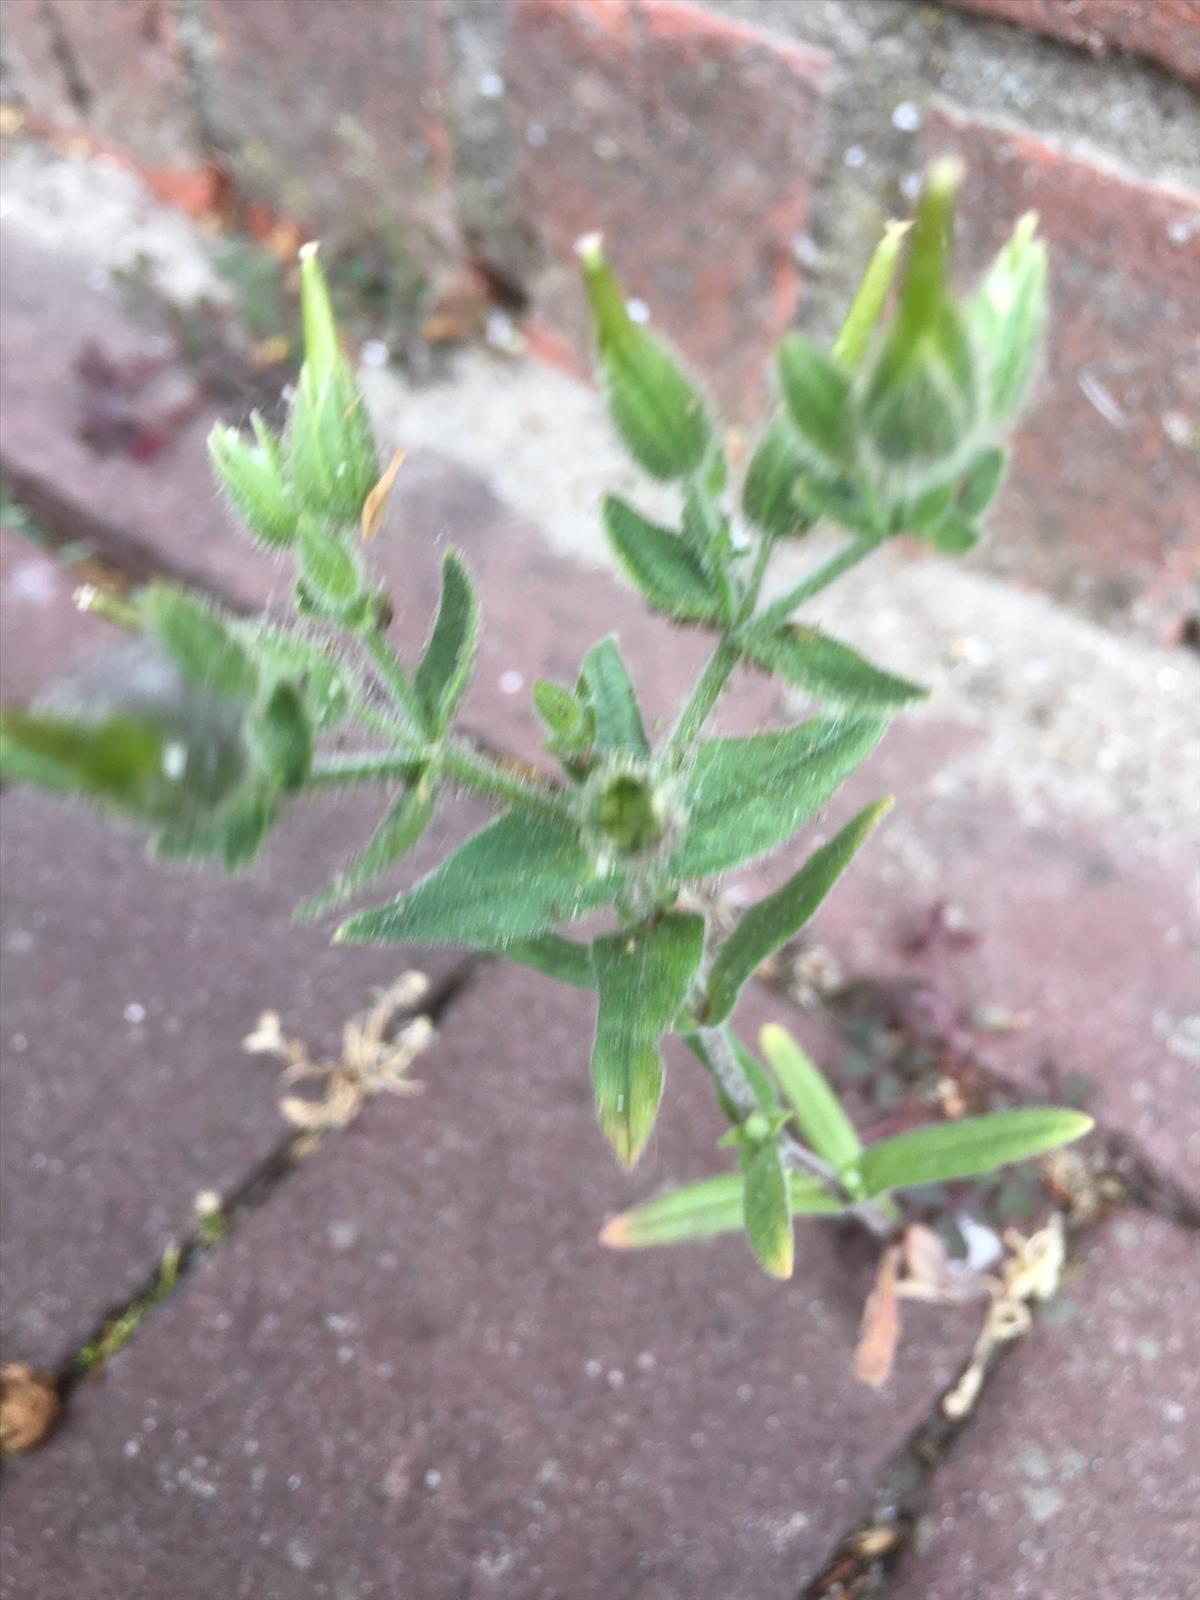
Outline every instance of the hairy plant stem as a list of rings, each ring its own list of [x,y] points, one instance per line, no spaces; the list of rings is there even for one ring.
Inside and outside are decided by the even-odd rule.
[[[418,775],[424,763],[420,755],[391,754],[374,751],[360,751],[334,754],[316,761],[309,774],[307,786],[325,788],[362,782],[383,781],[394,778],[413,779]]]
[[[764,609],[755,620],[756,625],[767,625],[786,621],[798,606],[817,595],[879,547],[879,541],[869,539],[857,538],[806,578]]]
[[[845,1202],[849,1211],[875,1236],[881,1239],[890,1239],[896,1233],[895,1222],[885,1206],[875,1201],[857,1201],[840,1183],[834,1171],[827,1163],[785,1130],[780,1139],[780,1151],[786,1165],[813,1176],[835,1197]],[[698,1031],[704,1054],[714,1076],[742,1119],[760,1109],[754,1090],[738,1058],[732,1043],[728,1024],[715,1028],[701,1027]]]
[[[387,641],[381,628],[375,626],[365,631],[361,636],[365,648],[372,660],[389,697],[418,734],[423,735],[426,729],[426,715],[398,658]]]
[[[741,655],[741,648],[732,635],[725,635],[718,644],[680,715],[667,746],[667,755],[677,763],[681,762],[692,742],[703,728]]]
[[[462,785],[486,796],[565,821],[573,820],[573,813],[564,795],[548,785],[528,781],[461,743],[451,742],[442,746],[436,756],[436,763],[444,773]]]
[[[765,535],[760,541],[753,566],[733,625],[722,637],[680,715],[667,746],[667,754],[677,762],[682,760],[693,740],[698,737],[743,653],[736,633],[753,613],[774,546],[774,540]]]

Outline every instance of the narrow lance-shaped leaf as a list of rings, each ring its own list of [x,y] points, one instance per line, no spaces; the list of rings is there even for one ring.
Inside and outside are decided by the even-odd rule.
[[[1093,1127],[1093,1119],[1078,1111],[1059,1108],[1023,1108],[919,1128],[869,1147],[862,1154],[859,1167],[868,1197],[890,1190],[981,1175],[1001,1166],[1049,1151],[1079,1138]]]
[[[788,941],[807,923],[867,837],[893,804],[889,796],[864,809],[829,842],[817,850],[785,885],[747,910],[721,950],[709,974],[705,1021],[712,1026],[729,1017],[743,985],[766,959]]]
[[[602,1243],[613,1249],[639,1248],[703,1240],[744,1229],[744,1180],[741,1173],[727,1173],[667,1192],[610,1219],[599,1236]],[[792,1215],[836,1215],[846,1210],[845,1204],[827,1192],[813,1177],[792,1171],[787,1174],[789,1207]]]
[[[602,514],[606,535],[624,573],[653,608],[681,621],[713,622],[720,617],[720,600],[696,558],[679,536],[646,520],[621,499],[611,493],[604,498]]]
[[[672,1025],[687,996],[703,952],[705,925],[701,916],[673,912],[654,922],[596,939],[591,949],[600,1003],[592,1055],[592,1073],[598,1114],[606,1136],[623,1166],[634,1165],[652,1130],[662,1090],[661,1038]]]
[[[689,818],[684,838],[671,864],[673,873],[685,880],[715,875],[776,848],[821,807],[849,773],[876,747],[888,724],[878,717],[855,716],[840,718],[815,718],[781,732],[768,732],[741,738],[708,740],[700,745],[689,773],[684,803]]]
[[[478,608],[472,581],[460,556],[452,551],[446,554],[443,564],[441,600],[432,635],[414,675],[414,688],[427,716],[431,733],[437,738],[449,725],[470,680],[478,634]]]
[[[361,852],[333,881],[327,888],[303,903],[295,912],[295,921],[311,920],[355,894],[374,877],[394,864],[419,841],[432,816],[436,800],[436,788],[424,774],[404,791]]]
[[[757,664],[819,698],[829,700],[853,710],[885,712],[926,696],[928,691],[918,685],[877,668],[855,650],[812,627],[795,624],[783,624],[749,630],[742,642],[747,655]]]
[[[406,894],[390,903],[361,912],[337,930],[337,941],[373,944],[446,944],[499,949],[508,943],[539,935],[560,921],[571,920],[610,903],[624,881],[618,871],[600,875],[572,829],[547,818],[508,812],[477,833]]]
[[[761,1032],[761,1045],[779,1085],[794,1111],[802,1134],[813,1150],[840,1174],[858,1162],[862,1148],[855,1130],[828,1082],[815,1064],[784,1029],[769,1023]]]
[[[596,740],[600,749],[607,751],[628,751],[648,755],[649,749],[634,689],[615,637],[611,636],[595,644],[583,659],[582,676],[589,692],[596,725]]]
[[[757,1260],[769,1275],[782,1279],[791,1278],[794,1261],[794,1246],[787,1180],[777,1140],[768,1139],[750,1154],[744,1165],[744,1212],[746,1231]]]

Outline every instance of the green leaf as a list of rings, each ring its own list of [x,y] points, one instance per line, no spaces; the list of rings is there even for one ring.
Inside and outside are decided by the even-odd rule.
[[[843,780],[876,746],[888,725],[884,719],[864,715],[838,718],[815,718],[790,729],[701,743],[689,774],[685,798],[688,821],[684,838],[672,862],[673,873],[683,880],[713,876],[778,847],[827,801]]]
[[[165,652],[189,679],[217,695],[232,700],[248,699],[256,691],[258,674],[250,655],[210,604],[167,583],[155,581],[140,594],[138,604],[142,616],[160,642]]]
[[[590,741],[587,710],[581,699],[566,687],[548,680],[540,679],[534,682],[532,691],[535,708],[542,723],[555,740],[580,748]]]
[[[797,488],[808,475],[805,459],[795,442],[794,431],[786,418],[778,414],[766,429],[751,460],[743,486],[742,507],[748,521],[758,529],[775,537],[795,537],[807,532],[814,520],[799,504],[796,495]]]
[[[592,1057],[592,1074],[598,1113],[606,1136],[623,1166],[635,1164],[653,1128],[662,1089],[660,1041],[673,1024],[686,999],[703,953],[705,924],[702,916],[671,912],[657,921],[596,939],[591,947],[599,1001]]]
[[[711,430],[700,395],[657,339],[630,319],[619,284],[605,260],[598,235],[590,235],[578,244],[610,411],[616,429],[636,461],[653,477],[666,480],[684,477],[700,469],[709,451]]]
[[[798,1125],[805,1139],[814,1151],[840,1174],[860,1160],[862,1148],[855,1130],[828,1082],[815,1064],[784,1029],[769,1023],[760,1034],[762,1048],[782,1090],[795,1112]]]
[[[789,940],[808,922],[864,841],[893,804],[890,796],[864,809],[829,842],[817,850],[785,885],[747,910],[721,950],[710,972],[705,1022],[712,1027],[731,1014],[743,985],[766,959]]]
[[[273,781],[286,793],[294,793],[303,787],[311,768],[314,751],[315,733],[303,695],[295,684],[284,680],[276,683],[249,726],[249,736],[262,765]]]
[[[720,598],[711,586],[705,572],[682,539],[667,529],[648,522],[617,496],[608,494],[603,501],[602,514],[606,535],[624,573],[652,607],[680,621],[711,622],[720,618]]]
[[[364,581],[360,562],[341,536],[328,524],[317,518],[305,515],[300,518],[298,537],[298,560],[300,573],[307,595],[323,615],[339,620],[351,616],[364,591]]]
[[[582,676],[588,690],[595,719],[596,743],[601,750],[650,754],[633,686],[614,635],[610,636],[592,647],[584,658]]]
[[[611,1248],[640,1248],[706,1239],[744,1229],[743,1174],[728,1173],[669,1191],[611,1219],[599,1235],[602,1243]],[[843,1212],[847,1207],[807,1175],[793,1172],[787,1175],[791,1215],[831,1215]]]
[[[257,662],[260,676],[266,679],[283,678],[298,682],[304,690],[306,701],[317,727],[322,730],[335,726],[344,719],[354,693],[352,683],[346,670],[317,642],[256,621],[233,623],[234,633]]]
[[[561,921],[570,921],[611,902],[624,881],[617,871],[600,876],[573,829],[548,818],[508,812],[477,833],[407,893],[390,903],[359,913],[337,930],[336,940],[349,943],[459,945],[495,949],[539,935]]]
[[[831,349],[831,356],[835,362],[849,369],[858,368],[865,356],[872,336],[881,318],[902,252],[904,238],[912,224],[905,222],[888,221],[885,225],[884,236],[874,251],[852,305]]]
[[[113,715],[91,726],[52,716],[31,715],[16,709],[0,712],[0,772],[6,780],[26,782],[59,792],[87,796],[139,815],[154,815],[160,808],[166,735],[161,729],[129,716]]]
[[[860,1169],[867,1197],[899,1188],[976,1176],[1059,1147],[1086,1134],[1093,1126],[1093,1119],[1078,1111],[1056,1108],[1027,1108],[1000,1112],[916,1129],[866,1148],[861,1157]]]
[[[851,461],[850,382],[847,374],[803,335],[795,332],[787,334],[779,347],[778,360],[782,391],[793,432],[793,445],[810,467],[827,476],[834,476]]]
[[[254,790],[236,801],[220,819],[222,860],[227,871],[236,872],[248,866],[259,854],[277,818],[279,807],[279,795],[264,787]]]
[[[1001,448],[995,447],[983,451],[973,459],[968,468],[959,499],[959,508],[964,518],[975,519],[982,515],[991,503],[999,489],[1007,463],[1007,452]]]
[[[787,1179],[778,1144],[771,1138],[749,1155],[744,1167],[744,1214],[746,1230],[757,1260],[767,1274],[780,1279],[792,1277],[794,1261],[794,1246]]]
[[[784,624],[749,630],[743,637],[744,652],[757,664],[819,698],[830,700],[851,710],[889,712],[912,701],[925,698],[928,692],[916,684],[881,671],[852,649],[815,629],[798,624]]]
[[[951,556],[960,556],[968,554],[978,546],[981,537],[979,529],[961,517],[953,516],[948,518],[933,531],[929,537],[932,544],[940,553]]]
[[[328,887],[299,906],[294,914],[294,921],[312,920],[355,894],[374,877],[385,871],[417,844],[431,820],[436,802],[436,789],[433,783],[424,775],[407,788],[390,810],[361,853],[342,870]]]
[[[233,874],[248,866],[259,854],[278,816],[279,796],[269,785],[259,784],[237,797],[215,817],[184,819],[171,822],[156,836],[151,846],[151,857],[160,862],[186,862],[215,855],[220,857],[226,870]]]
[[[590,945],[576,942],[554,933],[546,933],[534,939],[505,944],[501,952],[507,959],[516,961],[548,976],[582,989],[594,989],[596,985]]]
[[[441,601],[432,636],[415,673],[414,688],[428,718],[431,732],[437,737],[449,726],[470,679],[478,637],[478,606],[469,573],[457,553],[449,551],[443,561]]]

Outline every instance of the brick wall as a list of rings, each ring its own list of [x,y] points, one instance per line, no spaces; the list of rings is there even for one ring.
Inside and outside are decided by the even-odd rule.
[[[538,347],[587,361],[570,246],[580,230],[601,226],[629,287],[693,360],[735,421],[751,425],[764,403],[766,362],[780,331],[796,319],[819,333],[831,329],[882,220],[907,208],[924,157],[949,145],[966,154],[971,171],[963,228],[966,258],[980,261],[1017,212],[1036,204],[1052,244],[1055,317],[1039,411],[1025,429],[986,560],[1097,615],[1173,639],[1196,613],[1200,562],[1200,362],[1194,309],[1200,278],[1200,0],[781,0],[55,0],[8,0],[3,21],[4,98],[22,104],[33,129],[77,131],[147,168],[159,191],[199,204],[217,193],[288,213],[315,230],[375,230],[440,260],[471,252],[529,290]]]

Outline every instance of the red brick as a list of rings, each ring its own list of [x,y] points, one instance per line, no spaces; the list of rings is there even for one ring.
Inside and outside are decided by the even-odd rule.
[[[929,115],[928,142],[931,151],[957,150],[968,160],[962,232],[967,265],[978,269],[1001,243],[1019,212],[1035,207],[1051,249],[1051,314],[1046,370],[1031,413],[1017,439],[1014,467],[1000,503],[987,559],[1007,574],[1039,585],[1105,616],[1136,612],[1168,633],[1195,604],[1194,583],[1200,572],[1200,471],[1189,433],[1200,405],[1200,357],[1193,304],[1200,275],[1200,195],[1144,182],[1020,132],[990,124],[943,104]]]
[[[440,221],[438,185],[448,177],[450,150],[443,112],[447,59],[438,7],[428,3],[383,5],[374,0],[343,0],[338,4],[296,4],[291,0],[213,0],[209,13],[221,84],[222,117],[236,154],[239,174],[250,193],[331,233],[367,231],[400,250],[419,249],[419,231]]]
[[[792,320],[801,286],[793,242],[804,223],[822,141],[821,88],[827,58],[688,4],[645,0],[518,0],[512,20],[506,72],[509,116],[521,148],[516,201],[555,264],[536,299],[539,317],[564,329],[584,353],[588,338],[572,248],[579,234],[600,228],[630,296],[640,297],[736,417],[753,417],[762,405],[764,372],[775,341]]]
[[[997,1375],[976,1419],[938,1476],[920,1548],[887,1593],[898,1600],[1004,1600],[1023,1595],[1047,1600],[1182,1600],[1193,1594],[1200,1555],[1195,1438],[1200,1388],[1194,1345],[1200,1311],[1195,1240],[1152,1218],[1111,1222],[1088,1252],[1083,1271],[1070,1269],[1060,1298]]]
[[[189,86],[182,66],[168,0],[13,0],[5,6],[5,53],[17,95],[30,112],[58,128],[78,130],[114,144],[145,164],[192,167],[201,157]]]
[[[1195,0],[949,0],[953,5],[1003,21],[1014,23],[1099,54],[1118,49],[1145,56],[1184,80],[1200,83],[1200,4]]]

